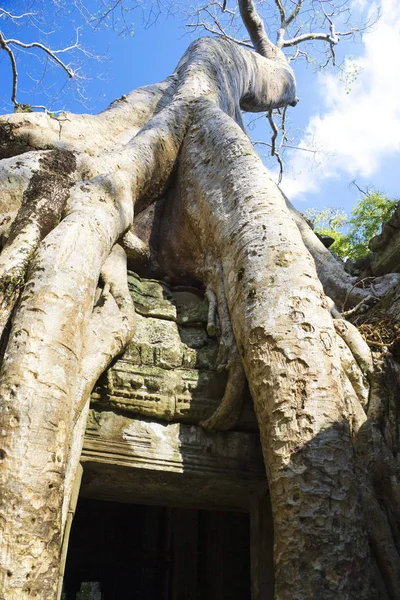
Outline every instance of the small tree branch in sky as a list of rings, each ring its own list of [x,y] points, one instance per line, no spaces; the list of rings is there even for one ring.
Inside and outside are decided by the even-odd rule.
[[[284,27],[286,23],[286,16],[284,7],[281,0],[275,0],[275,4],[277,5],[281,18],[281,26]]]
[[[74,72],[61,60],[57,57],[55,52],[38,42],[34,42],[26,44],[16,39],[5,39],[2,33],[0,31],[0,48],[4,50],[8,54],[10,61],[12,73],[12,86],[11,101],[16,108],[19,104],[17,100],[18,80],[18,72],[16,60],[14,53],[10,46],[17,46],[25,49],[38,48],[44,52],[53,60],[66,71],[69,78],[74,78]]]
[[[56,54],[62,52],[62,50],[57,51],[53,51],[48,48],[44,45],[38,42],[34,42],[26,44],[16,39],[10,39],[6,40],[5,41],[3,37],[3,43],[7,46],[14,45],[26,49],[34,48],[38,48],[47,54],[51,58],[60,66],[64,69],[70,79],[74,77],[74,73],[62,60],[58,58]]]
[[[278,135],[278,129],[276,124],[273,118],[272,110],[267,113],[267,117],[269,121],[273,134],[271,140],[271,155],[276,157],[279,165],[280,170],[279,171],[278,184],[280,184],[282,180],[283,172],[283,163],[280,155],[278,151],[276,146],[276,142]]]
[[[11,100],[14,105],[18,104],[16,100],[17,89],[18,81],[18,73],[17,66],[14,54],[7,44],[3,37],[2,33],[0,31],[0,48],[6,51],[9,57],[11,65],[12,73],[12,89]]]
[[[277,4],[281,19],[281,26],[278,31],[277,40],[277,47],[282,49],[284,42],[284,36],[290,23],[295,20],[300,11],[303,4],[303,0],[298,0],[296,4],[295,8],[291,14],[287,17],[281,0],[275,0],[276,4]]]
[[[30,16],[34,16],[38,13],[33,12],[29,12],[23,13],[19,15],[15,15],[7,11],[3,8],[0,7],[0,17],[4,16],[11,20],[16,21]]]

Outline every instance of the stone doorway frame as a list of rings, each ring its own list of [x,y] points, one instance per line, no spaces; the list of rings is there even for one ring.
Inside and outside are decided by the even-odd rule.
[[[251,432],[228,432],[210,433],[197,426],[177,423],[160,423],[129,417],[110,411],[102,411],[91,409],[81,459],[82,469],[76,481],[63,545],[60,586],[61,591],[70,529],[77,502],[79,496],[92,499],[151,505],[161,505],[173,508],[191,508],[211,510],[248,512],[250,516],[250,538],[251,600],[274,600],[273,561],[273,524],[266,478],[260,450],[258,435]]]

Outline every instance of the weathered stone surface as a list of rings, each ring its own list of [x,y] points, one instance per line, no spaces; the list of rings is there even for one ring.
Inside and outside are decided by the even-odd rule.
[[[128,276],[128,283],[135,305],[137,313],[147,316],[159,317],[163,319],[176,320],[176,310],[173,304],[164,298],[164,291],[161,285],[157,282],[152,280],[142,279],[137,276],[131,271]]]
[[[375,250],[371,263],[372,270],[375,275],[381,275],[392,272],[400,272],[400,230],[395,230],[392,236],[387,240],[382,240],[381,236],[375,236],[370,243],[370,248]]]
[[[81,459],[84,467],[84,477],[81,494],[88,497],[116,499],[123,501],[148,501],[154,503],[161,486],[164,504],[170,502],[177,505],[206,504],[247,508],[252,493],[266,493],[265,475],[258,434],[237,432],[210,433],[197,426],[175,423],[158,423],[117,414],[111,411],[100,411],[91,409],[88,420],[84,446]]]
[[[208,305],[206,298],[200,298],[197,294],[181,289],[183,290],[171,290],[172,298],[177,307],[177,322],[181,325],[199,325],[207,323]]]
[[[137,314],[137,319],[135,336],[123,356],[102,376],[92,395],[92,401],[106,408],[112,407],[148,418],[171,422],[197,423],[207,418],[216,410],[224,394],[227,377],[227,372],[218,372],[215,367],[218,350],[217,340],[208,337],[206,329],[208,308],[207,300],[190,289],[169,289],[164,283],[143,279],[130,272],[129,283]],[[258,430],[249,393],[238,428],[246,430]]]
[[[182,342],[192,349],[198,350],[210,344],[206,331],[201,327],[188,327],[180,327],[179,332]]]
[[[373,275],[382,275],[393,272],[400,272],[400,202],[398,202],[394,209],[390,218],[387,222],[382,224],[381,232],[370,240],[368,245],[373,254],[370,255],[371,261],[371,267]]]
[[[316,232],[315,233],[319,240],[323,243],[326,248],[329,248],[334,242],[335,241],[334,238],[328,235],[323,234]]]

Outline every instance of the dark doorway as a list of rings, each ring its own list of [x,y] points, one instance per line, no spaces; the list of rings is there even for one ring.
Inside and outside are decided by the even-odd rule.
[[[64,599],[72,600],[251,600],[250,569],[249,515],[245,513],[212,511],[129,504],[80,499],[72,528],[64,580]]]

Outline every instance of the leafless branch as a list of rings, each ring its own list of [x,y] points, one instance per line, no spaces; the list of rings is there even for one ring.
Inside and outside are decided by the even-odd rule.
[[[293,21],[296,19],[303,5],[303,0],[298,0],[298,1],[294,10],[290,16],[286,19],[286,26],[287,26]]]
[[[31,16],[36,16],[37,13],[33,12],[27,12],[19,15],[15,15],[7,11],[3,8],[0,7],[0,18],[1,16],[5,16],[8,18],[12,20],[18,20]]]
[[[199,22],[192,24],[186,24],[186,27],[190,28],[194,28],[201,27],[206,31],[214,35],[221,35],[227,39],[245,47],[250,48],[254,47],[248,42],[244,40],[241,40],[234,38],[226,33],[212,27],[206,22]]]
[[[17,105],[16,97],[17,91],[18,79],[18,75],[17,66],[14,54],[7,44],[1,32],[0,33],[0,48],[6,51],[9,57],[11,65],[13,81],[12,87],[12,91],[11,100],[14,105]]]
[[[57,53],[61,52],[64,50],[55,51],[50,49],[46,46],[38,42],[33,42],[27,44],[17,39],[9,38],[11,39],[5,39],[3,33],[0,31],[0,49],[4,50],[9,56],[12,73],[12,86],[11,101],[14,105],[14,107],[18,107],[19,103],[17,99],[18,81],[18,72],[16,59],[13,51],[12,46],[19,48],[26,49],[37,48],[41,50],[56,63],[64,69],[70,79],[76,74],[62,60],[57,57]],[[46,108],[41,106],[36,106],[33,108]],[[77,42],[76,44],[72,47],[77,47]]]
[[[254,47],[258,53],[267,58],[278,59],[279,55],[277,47],[272,43],[267,34],[264,25],[264,23],[256,8],[254,0],[238,0],[239,9],[244,24],[249,34]]]
[[[313,150],[311,149],[293,145],[287,144],[282,144],[281,147],[284,148],[299,150],[299,151],[303,151],[315,154],[317,153],[317,150]],[[272,144],[270,143],[265,142],[261,141],[257,141],[253,142],[253,146],[259,145],[268,146],[266,147],[272,148]]]
[[[370,191],[367,187],[367,190],[365,190],[361,189],[357,183],[356,184],[356,180],[352,180],[349,185],[354,185],[358,190],[358,191],[364,195],[368,195],[370,192]]]
[[[226,32],[222,26],[219,20],[216,16],[215,14],[212,14],[208,7],[204,7],[202,10],[211,18],[221,35],[226,38],[230,37]]]
[[[286,23],[286,16],[284,7],[281,0],[275,0],[275,4],[277,5],[280,15],[281,19],[281,26],[284,27]]]
[[[227,8],[227,2],[212,1],[200,7],[191,7],[188,13],[188,17],[192,22],[186,23],[186,27],[193,30],[194,29],[200,28],[214,35],[221,36],[236,43],[245,47],[253,49],[253,47],[249,40],[243,39],[238,39],[234,34],[234,27],[232,27],[236,14],[236,12]],[[219,13],[221,18],[218,17]]]
[[[293,46],[309,41],[322,40],[336,45],[339,41],[339,37],[332,38],[330,33],[316,32],[314,33],[309,33],[300,35],[294,38],[288,40],[284,40],[283,45],[284,48]]]
[[[8,39],[3,41],[7,46],[12,45],[27,49],[32,48],[38,48],[47,54],[51,58],[60,66],[64,69],[70,79],[74,77],[74,72],[60,59],[55,54],[62,51],[53,51],[44,45],[38,42],[32,42],[27,44],[20,41],[16,39]]]
[[[282,111],[282,117],[281,126],[282,134],[282,138],[280,146],[281,147],[283,146],[284,142],[288,140],[287,136],[286,127],[286,122],[287,106],[285,106]]]
[[[278,129],[275,122],[273,118],[273,114],[272,110],[267,113],[267,117],[269,121],[273,134],[271,140],[271,155],[276,157],[277,161],[279,165],[279,171],[278,184],[280,184],[282,180],[283,172],[283,165],[282,160],[276,146],[276,142],[278,135]]]
[[[275,2],[278,7],[281,22],[280,27],[278,31],[276,44],[278,48],[282,48],[284,44],[284,37],[286,33],[288,27],[292,21],[296,18],[299,13],[301,9],[303,4],[303,0],[298,0],[292,13],[286,18],[286,13],[281,0],[275,0]]]
[[[315,60],[311,57],[310,57],[309,53],[303,50],[300,50],[298,46],[295,46],[296,50],[294,54],[293,55],[288,57],[288,61],[290,62],[299,58],[303,58],[305,59],[307,63],[312,64]]]
[[[227,6],[227,2],[211,1],[213,2],[209,2],[204,6],[197,10],[198,15],[201,11],[205,11],[211,9],[212,7],[216,7],[220,9],[222,13],[223,12],[232,15],[236,14],[235,13],[234,11],[228,9]]]

